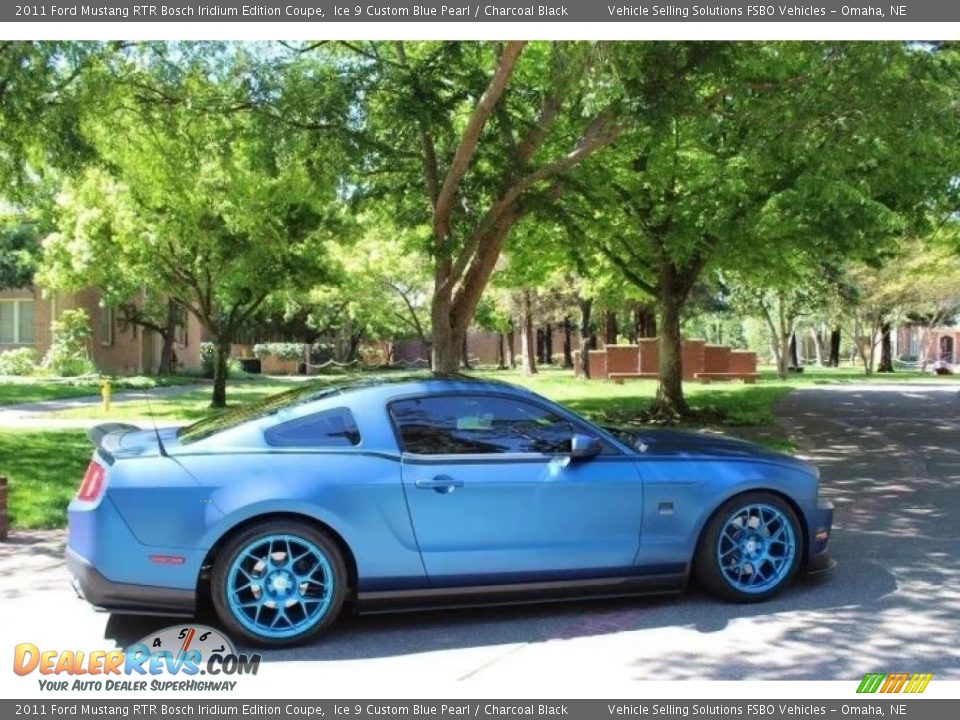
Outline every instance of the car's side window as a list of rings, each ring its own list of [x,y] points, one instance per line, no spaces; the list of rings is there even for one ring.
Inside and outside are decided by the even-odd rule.
[[[273,446],[300,447],[336,447],[355,446],[360,443],[360,433],[352,414],[348,408],[336,408],[284,422],[266,430],[264,436],[267,443]]]
[[[404,451],[423,455],[513,453],[560,453],[569,452],[574,429],[571,423],[547,409],[521,400],[503,396],[444,396],[417,398],[394,402],[389,408],[399,433]]]

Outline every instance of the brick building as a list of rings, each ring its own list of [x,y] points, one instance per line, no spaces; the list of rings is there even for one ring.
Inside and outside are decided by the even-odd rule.
[[[83,308],[90,319],[92,334],[89,349],[90,357],[101,372],[108,374],[154,374],[158,368],[162,344],[161,339],[157,333],[134,325],[122,323],[115,309],[101,306],[99,290],[89,289],[70,294],[62,294],[45,298],[38,289],[0,290],[0,351],[29,346],[35,349],[40,360],[51,345],[51,324],[64,310]],[[185,327],[178,328],[174,347],[178,369],[195,370],[200,368],[200,353],[201,327],[195,318],[188,314]]]
[[[902,358],[932,363],[936,361],[943,361],[953,364],[960,362],[960,326],[944,326],[929,328],[918,325],[908,325],[899,327],[893,338],[894,345],[893,356]]]

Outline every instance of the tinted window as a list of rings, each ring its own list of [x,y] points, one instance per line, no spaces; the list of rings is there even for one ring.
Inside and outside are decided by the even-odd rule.
[[[289,421],[268,429],[265,433],[266,443],[276,446],[331,447],[356,446],[360,441],[360,434],[351,412],[345,408],[338,408]]]
[[[400,433],[404,451],[425,455],[448,454],[519,453],[554,453],[569,452],[573,429],[571,423],[545,409],[523,401],[505,397],[481,396],[446,396],[398,401],[391,405],[391,413]]]

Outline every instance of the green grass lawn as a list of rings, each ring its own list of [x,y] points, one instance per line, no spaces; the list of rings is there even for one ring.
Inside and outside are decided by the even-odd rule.
[[[7,430],[0,433],[0,474],[7,475],[9,485],[8,510],[11,527],[20,528],[62,528],[66,522],[66,508],[79,485],[92,454],[92,448],[83,431],[29,431]]]
[[[113,420],[139,419],[153,417],[159,422],[195,421],[216,412],[209,407],[213,385],[207,384],[174,396],[164,397],[152,397],[148,400],[142,397],[112,403],[110,411],[105,412],[100,405],[55,411],[48,414],[49,418],[70,419],[87,418],[106,421]],[[227,385],[228,408],[257,400],[294,387],[298,381],[294,379],[264,378],[253,380],[230,381]]]
[[[6,405],[66,399],[89,396],[100,395],[100,379],[87,377],[81,378],[57,378],[0,376],[0,406]],[[169,376],[135,376],[110,378],[115,392],[195,383],[198,379],[183,375],[171,375]]]

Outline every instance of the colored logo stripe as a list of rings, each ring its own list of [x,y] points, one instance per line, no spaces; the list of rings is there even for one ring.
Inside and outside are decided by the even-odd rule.
[[[860,685],[857,690],[857,693],[872,693],[876,692],[885,676],[883,674],[875,673],[867,673],[864,677]]]
[[[923,693],[932,678],[932,673],[922,674],[917,673],[913,675],[904,692],[911,693]]]
[[[863,678],[857,689],[856,693],[874,693],[878,692],[885,693],[923,693],[933,676],[929,673],[893,673],[889,674],[875,673],[868,673]]]

